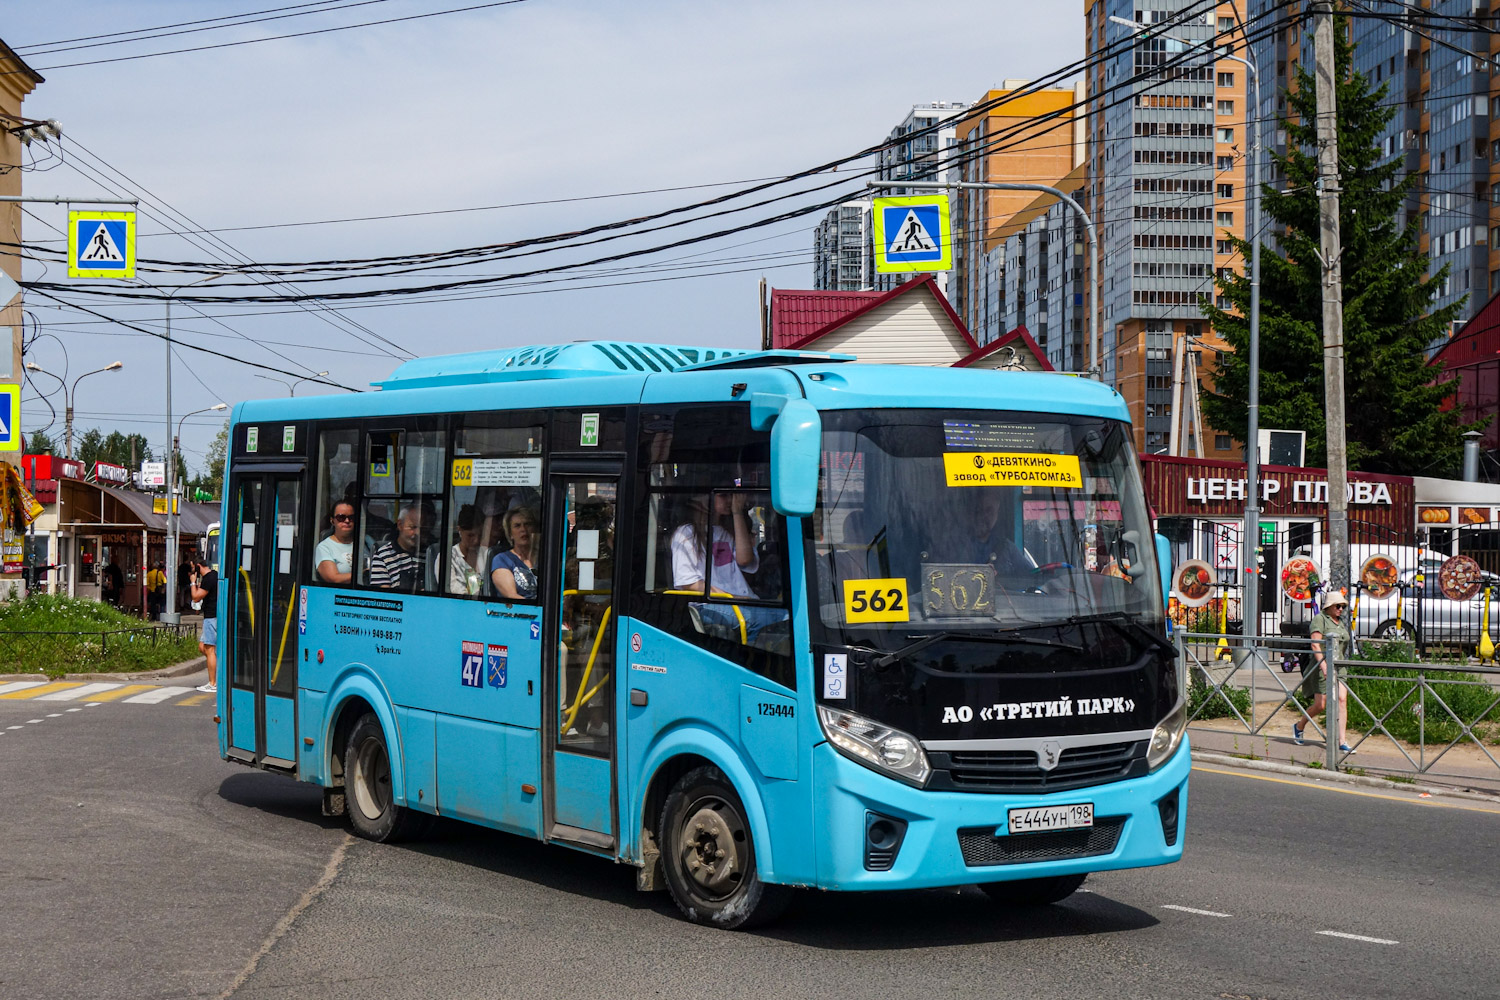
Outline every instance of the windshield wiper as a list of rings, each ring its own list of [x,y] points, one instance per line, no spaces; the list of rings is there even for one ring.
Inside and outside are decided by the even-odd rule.
[[[1115,611],[1086,615],[1076,615],[1065,618],[1034,623],[1023,627],[1028,628],[1056,627],[1070,625],[1101,624],[1113,626],[1116,631],[1129,637],[1142,637],[1170,656],[1176,657],[1177,650],[1174,644],[1128,613],[1121,611]]]
[[[1065,649],[1081,653],[1085,652],[1084,648],[1074,644],[1051,640],[1031,638],[1014,634],[1015,629],[1007,629],[997,633],[974,633],[947,631],[940,631],[928,634],[909,644],[873,660],[871,665],[878,669],[883,669],[903,658],[940,641],[951,639],[960,639],[978,642],[1032,645]]]

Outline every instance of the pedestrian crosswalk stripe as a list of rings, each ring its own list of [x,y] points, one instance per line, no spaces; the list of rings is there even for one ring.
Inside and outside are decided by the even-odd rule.
[[[157,689],[154,685],[142,684],[132,684],[96,695],[88,699],[92,703],[108,702]]]
[[[60,691],[40,696],[36,700],[47,701],[69,701],[74,700],[119,688],[122,684],[115,682],[99,682],[84,685],[75,689]]]
[[[183,699],[175,704],[179,707],[191,707],[200,705],[207,701],[211,700],[216,696],[208,693],[200,693]]]
[[[37,687],[30,687],[4,694],[0,694],[0,699],[16,700],[23,699],[28,699],[55,692],[82,686],[81,682],[55,682]]]
[[[125,704],[156,704],[193,690],[189,687],[173,686],[166,686],[124,699]]]
[[[0,685],[0,695],[14,691],[19,691],[40,686],[47,682],[40,680],[27,680],[23,681],[7,682]]]

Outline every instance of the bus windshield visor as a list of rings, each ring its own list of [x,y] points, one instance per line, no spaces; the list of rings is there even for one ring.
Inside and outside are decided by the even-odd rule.
[[[812,519],[812,547],[819,622],[831,640],[882,647],[931,632],[992,635],[1083,617],[1116,616],[1159,629],[1163,611],[1151,526],[1128,426],[1118,421],[1076,416],[921,410],[825,411],[818,508]]]

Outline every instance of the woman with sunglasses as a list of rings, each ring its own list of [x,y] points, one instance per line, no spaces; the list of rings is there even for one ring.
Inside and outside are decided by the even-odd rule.
[[[352,542],[355,512],[354,507],[346,501],[339,501],[334,504],[329,519],[333,534],[319,542],[315,550],[315,562],[318,576],[321,581],[332,584],[349,584],[352,578]]]

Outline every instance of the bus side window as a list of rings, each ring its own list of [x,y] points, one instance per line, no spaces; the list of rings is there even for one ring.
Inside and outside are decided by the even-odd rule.
[[[513,565],[505,555],[513,548],[507,525],[527,511],[537,523],[541,523],[542,452],[544,424],[530,411],[517,413],[484,413],[464,415],[454,431],[454,445],[450,463],[451,494],[445,544],[448,551],[448,570],[444,588],[448,594],[497,597],[494,569]],[[541,539],[534,535],[526,539],[527,558],[534,564]],[[508,577],[513,581],[516,573],[512,568]]]
[[[642,414],[639,464],[642,502],[636,518],[642,553],[634,562],[639,616],[654,625],[793,688],[791,645],[785,520],[770,505],[769,434],[750,429],[748,404],[682,406],[670,412]]]
[[[356,554],[353,540],[358,511],[359,489],[358,431],[353,429],[328,429],[320,434],[315,511],[317,522],[314,558],[311,565],[309,582],[345,586],[352,582]]]
[[[370,554],[361,560],[360,579],[368,586],[410,593],[441,593],[444,556],[441,534],[444,518],[446,432],[435,430],[374,431],[367,434],[367,476],[366,503],[363,512],[363,544]]]

